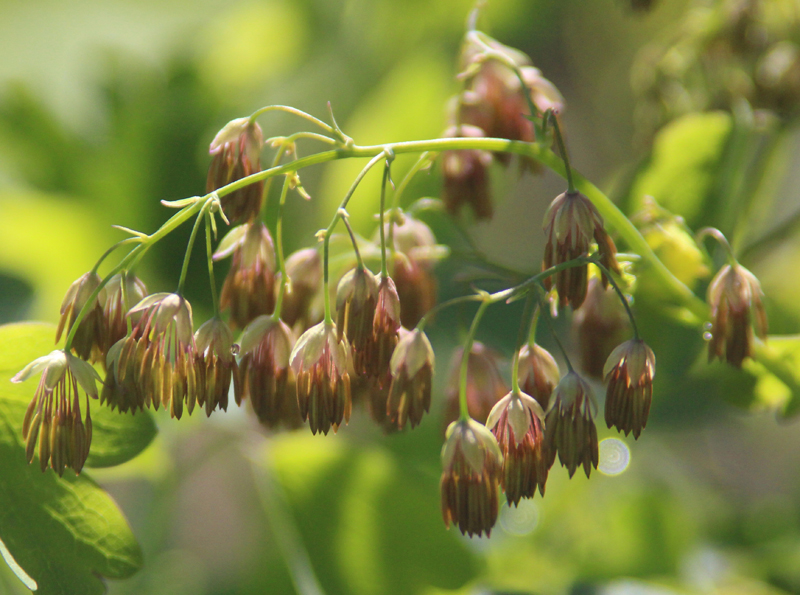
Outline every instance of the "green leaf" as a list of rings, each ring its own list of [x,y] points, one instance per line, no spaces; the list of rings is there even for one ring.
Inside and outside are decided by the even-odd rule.
[[[631,192],[634,208],[640,208],[645,195],[651,195],[665,208],[684,217],[691,228],[702,214],[705,200],[713,190],[719,166],[732,126],[731,116],[723,112],[691,113],[676,120],[664,127],[655,139],[651,162],[639,175],[633,185]]]
[[[355,595],[373,593],[414,594],[432,585],[441,589],[456,589],[474,578],[478,570],[475,558],[466,549],[457,529],[445,530],[439,510],[439,475],[410,464],[403,457],[376,444],[367,450],[353,446],[338,436],[322,440],[305,432],[273,437],[268,447],[266,461],[280,484],[319,581],[329,595],[344,593]]]
[[[21,424],[25,409],[35,390],[35,378],[23,384],[12,384],[9,378],[30,361],[53,349],[53,326],[40,323],[20,323],[0,327],[0,539],[5,545],[4,560],[14,559],[22,581],[26,576],[38,584],[37,594],[91,594],[104,592],[104,586],[99,577],[126,578],[142,566],[141,550],[124,517],[110,496],[84,473],[75,477],[68,469],[62,479],[51,471],[42,473],[36,464],[30,465],[26,462],[24,445],[21,436]],[[97,450],[95,465],[128,460],[143,449],[155,434],[153,424],[148,415],[126,416],[114,414],[119,420],[111,418],[95,404],[93,418],[97,420],[91,450]]]

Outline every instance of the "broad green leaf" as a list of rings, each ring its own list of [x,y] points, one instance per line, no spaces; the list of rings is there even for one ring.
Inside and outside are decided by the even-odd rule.
[[[377,445],[367,449],[353,446],[338,436],[325,439],[301,432],[272,438],[265,458],[284,491],[296,524],[320,582],[329,595],[336,593],[360,594],[375,593],[411,594],[421,592],[425,586],[455,589],[474,577],[477,569],[474,559],[457,539],[458,529],[445,530],[440,514],[438,473],[430,474],[407,464],[399,455]]]
[[[77,477],[68,469],[62,479],[49,470],[43,474],[36,464],[27,464],[20,428],[25,409],[35,390],[35,378],[23,384],[11,384],[10,377],[30,361],[53,348],[53,326],[39,323],[20,323],[0,327],[0,538],[20,569],[38,585],[37,593],[63,595],[104,593],[104,586],[99,577],[124,578],[136,572],[142,565],[141,550],[123,515],[110,496],[84,473]],[[98,420],[104,420],[93,436],[92,449],[98,446],[101,461],[125,460],[136,453],[127,446],[121,447],[128,424],[107,422],[95,403]],[[143,443],[141,427],[131,439],[143,448],[149,440]],[[110,430],[119,433],[111,441]],[[146,415],[137,415],[140,420],[147,419]]]
[[[689,114],[665,126],[657,136],[654,144],[651,162],[639,175],[632,187],[631,194],[635,210],[641,207],[644,196],[651,195],[665,208],[684,217],[691,228],[702,213],[705,200],[713,188],[718,167],[732,126],[731,117],[723,112]]]

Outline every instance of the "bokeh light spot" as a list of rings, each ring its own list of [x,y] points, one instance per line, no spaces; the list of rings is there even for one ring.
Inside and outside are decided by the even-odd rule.
[[[621,474],[628,468],[630,461],[630,450],[624,442],[615,438],[606,438],[599,443],[599,461],[598,470],[603,473],[610,476],[615,476]]]
[[[502,528],[506,533],[521,536],[529,534],[535,530],[539,522],[539,505],[532,499],[522,499],[517,506],[509,506],[507,502],[503,502],[500,512],[499,520]]]

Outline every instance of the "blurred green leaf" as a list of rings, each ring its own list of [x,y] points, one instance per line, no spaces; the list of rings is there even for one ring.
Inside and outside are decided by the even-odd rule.
[[[342,125],[344,131],[360,144],[395,142],[438,137],[444,128],[442,108],[451,90],[451,65],[433,51],[411,55],[394,68],[358,106],[353,117]],[[322,220],[327,223],[354,179],[366,164],[366,160],[349,160],[342,163],[334,163],[327,166],[320,194],[325,207],[320,210]],[[379,206],[382,164],[380,164],[361,183],[347,208],[354,227],[363,233],[370,233],[375,227],[374,216]],[[400,155],[392,166],[392,176],[398,183],[407,169],[416,161],[416,155]],[[391,198],[391,188],[386,196]]]
[[[71,284],[93,266],[99,256],[114,241],[111,229],[103,228],[90,210],[67,199],[60,199],[42,194],[17,191],[0,193],[0,269],[28,282],[34,289],[34,306],[31,315],[38,319],[53,321],[57,319],[63,297]],[[53,349],[52,343],[46,353]]]
[[[665,208],[680,215],[693,227],[704,208],[704,202],[714,187],[718,168],[732,127],[731,115],[723,112],[689,114],[672,122],[661,130],[655,140],[651,160],[639,175],[632,186],[631,195],[635,209],[641,208],[644,196],[651,195]]]
[[[25,410],[35,388],[33,381],[23,384],[10,384],[11,376],[33,359],[52,350],[53,326],[39,323],[20,323],[0,327],[0,538],[20,569],[39,585],[36,593],[66,595],[103,593],[105,589],[99,577],[124,578],[136,572],[142,565],[141,550],[124,517],[110,496],[84,473],[74,477],[69,471],[61,478],[51,471],[42,473],[38,466],[27,464],[20,429]],[[136,449],[123,444],[127,435],[127,424],[104,422],[93,437],[92,449],[99,448],[101,461],[124,460],[134,455]],[[133,434],[132,442],[143,448],[144,431],[140,427]],[[135,423],[140,426],[147,416],[141,415]],[[112,440],[108,433],[112,430],[119,434]]]
[[[366,450],[354,447],[340,437],[321,439],[301,432],[274,438],[270,443],[267,458],[288,499],[296,523],[321,583],[326,585],[326,592],[348,594],[387,593],[398,595],[423,592],[427,586],[451,589],[461,586],[474,577],[477,570],[475,560],[457,539],[457,530],[445,531],[439,512],[438,475],[432,476],[404,465],[400,457],[378,446]]]

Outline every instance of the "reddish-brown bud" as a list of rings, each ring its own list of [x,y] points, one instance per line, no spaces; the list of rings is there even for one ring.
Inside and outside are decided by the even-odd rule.
[[[577,192],[566,192],[555,198],[549,207],[544,218],[544,228],[546,239],[543,270],[572,260],[588,254],[593,240],[597,243],[600,260],[607,269],[619,273],[620,269],[616,259],[616,248],[613,241],[605,231],[602,217],[588,198]],[[553,276],[549,276],[543,281],[548,291],[553,285],[554,276],[560,305],[564,306],[569,303],[576,310],[584,301],[587,291],[588,265],[584,264],[560,271]],[[608,280],[603,276],[603,285],[608,286]]]
[[[502,454],[495,438],[484,426],[471,419],[453,422],[447,429],[445,442],[441,454],[443,469],[440,484],[443,519],[447,527],[452,523],[456,524],[463,534],[481,536],[484,532],[488,537],[497,519],[499,507],[498,494],[502,462]]]
[[[340,338],[335,325],[322,322],[305,332],[295,344],[290,357],[291,366],[296,375],[298,404],[302,420],[308,420],[312,433],[321,432],[326,435],[332,426],[335,433],[342,421],[349,421],[352,399],[350,381],[353,370],[351,350],[345,335]]]
[[[298,407],[294,372],[290,365],[290,357],[294,343],[294,337],[290,328],[283,322],[268,316],[260,316],[249,325],[242,334],[241,347],[242,356],[240,368],[244,394],[249,396],[253,409],[261,423],[271,428],[282,425],[289,428],[296,428],[303,424]]]
[[[558,366],[554,358],[548,351],[537,344],[529,345],[525,344],[520,351],[518,367],[519,381],[522,391],[535,399],[544,411],[548,410],[551,394],[560,381],[560,374]]]
[[[652,398],[652,388],[655,371],[655,354],[641,339],[632,339],[620,345],[611,353],[604,367],[604,377],[608,383],[605,407],[605,418],[608,428],[614,426],[627,435],[633,431],[634,438],[638,439],[642,429],[646,426]]]
[[[484,423],[493,407],[509,390],[498,368],[498,354],[480,342],[474,341],[468,358],[466,390],[469,415],[480,423]],[[445,419],[448,423],[458,418],[459,412],[459,387],[460,369],[463,352],[462,347],[454,350],[450,365],[450,371],[445,391],[446,407],[446,414]]]
[[[232,378],[234,383],[234,395],[237,403],[241,402],[241,392],[237,365],[233,350],[233,335],[228,325],[219,318],[215,317],[200,326],[195,335],[197,377],[196,402],[203,407],[208,417],[216,408],[227,410],[229,392]],[[195,393],[187,394],[187,405],[190,415],[193,409]]]
[[[432,273],[418,261],[399,253],[395,253],[393,271],[393,277],[401,306],[401,324],[409,329],[415,327],[426,313],[435,306],[437,298],[437,284],[436,279]]]
[[[588,279],[588,287],[585,301],[575,312],[573,318],[573,326],[581,359],[582,369],[588,375],[595,378],[603,378],[603,368],[608,357],[615,347],[623,341],[629,330],[629,321],[624,307],[614,289],[610,287],[603,287],[601,280],[597,276]]]
[[[314,299],[320,293],[322,285],[322,262],[319,252],[316,248],[306,248],[291,254],[285,261],[288,280],[280,317],[291,327],[295,327],[297,323],[301,329],[305,330],[320,320],[311,310]]]
[[[488,417],[486,426],[496,437],[503,456],[502,484],[509,504],[518,505],[520,498],[532,498],[538,486],[540,494],[544,495],[545,485],[550,466],[544,437],[544,412],[538,402],[525,393],[512,391],[497,403]]]
[[[275,305],[275,257],[273,240],[266,226],[260,222],[255,222],[246,226],[243,234],[231,245],[219,250],[215,255],[215,259],[223,258],[232,253],[233,257],[231,267],[223,285],[219,305],[224,309],[229,308],[231,313],[231,319],[237,327],[243,328],[258,316],[272,313]]]
[[[714,278],[708,288],[707,300],[711,308],[711,325],[709,343],[709,362],[716,358],[723,359],[735,367],[741,367],[744,358],[753,357],[753,345],[754,339],[753,324],[758,338],[765,339],[767,334],[767,317],[762,303],[763,293],[758,279],[749,271],[737,263],[733,265],[725,265]]]
[[[208,172],[206,190],[209,193],[237,180],[261,171],[260,153],[263,142],[263,135],[259,125],[244,118],[240,118],[229,123],[218,133],[210,147],[212,159]],[[225,214],[232,224],[243,223],[253,220],[259,215],[263,203],[264,181],[258,181],[221,197],[220,201]]]
[[[143,300],[129,312],[129,316],[139,315],[139,319],[120,351],[116,372],[118,380],[122,383],[127,382],[128,364],[132,358],[135,363],[134,369],[139,369],[138,388],[145,397],[145,405],[157,408],[161,405],[170,410],[170,415],[179,419],[182,415],[185,402],[191,405],[196,402],[197,380],[191,306],[183,297],[177,294],[160,293],[149,296]]]
[[[143,282],[132,273],[124,272],[112,276],[106,286],[106,298],[103,310],[104,320],[104,333],[102,345],[103,353],[107,355],[111,347],[127,335],[127,321],[126,317],[128,310],[147,296],[147,290]]]
[[[432,380],[434,369],[434,353],[428,338],[422,331],[416,329],[407,332],[401,337],[392,355],[390,364],[391,381],[386,409],[387,422],[394,428],[403,429],[408,420],[413,428],[419,424],[424,413],[430,410]]]
[[[576,372],[570,371],[560,382],[554,392],[554,403],[546,417],[546,442],[549,458],[549,465],[552,466],[557,451],[560,464],[568,468],[570,478],[574,475],[575,470],[582,465],[588,478],[592,467],[597,468],[599,460],[597,434],[593,416],[597,406],[590,387]]]
[[[463,205],[470,205],[477,219],[490,219],[493,213],[489,182],[489,167],[492,161],[492,155],[486,151],[474,150],[455,150],[442,152],[442,173],[443,177],[442,200],[450,214],[457,215]],[[477,127],[466,124],[449,128],[445,131],[444,136],[449,138],[462,137],[480,138],[485,136],[484,131]]]
[[[401,327],[400,314],[401,307],[397,291],[394,282],[389,276],[381,278],[378,291],[378,296],[373,323],[372,353],[368,358],[369,375],[375,378],[381,387],[387,387],[390,377],[390,362],[394,350],[399,338],[399,331]]]
[[[338,284],[336,300],[337,320],[337,327],[340,341],[345,334],[353,351],[354,368],[358,374],[368,374],[370,369],[369,360],[373,350],[373,325],[378,298],[379,283],[375,275],[364,267],[358,266],[345,274]]]
[[[72,349],[80,358],[94,362],[102,360],[105,331],[103,311],[106,300],[106,291],[104,287],[93,300],[88,311],[80,323],[71,343]],[[93,272],[88,272],[72,283],[62,303],[59,323],[56,334],[56,344],[60,339],[66,326],[67,334],[71,330],[79,314],[101,282],[100,276]]]

